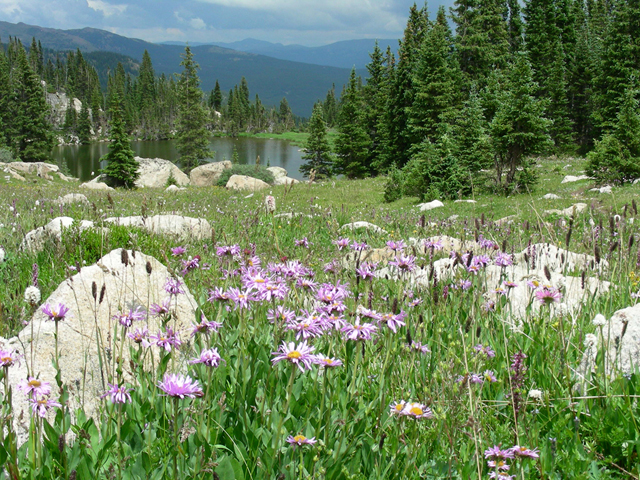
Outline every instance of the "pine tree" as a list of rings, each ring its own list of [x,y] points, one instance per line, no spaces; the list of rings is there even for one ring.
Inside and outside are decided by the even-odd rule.
[[[77,119],[77,133],[81,144],[88,144],[90,140],[91,132],[91,122],[88,109],[87,102],[83,102],[80,112]]]
[[[39,78],[33,71],[29,64],[25,50],[20,43],[17,53],[16,67],[12,73],[11,80],[11,93],[10,104],[11,126],[9,130],[11,134],[9,141],[14,153],[24,161],[31,162],[44,161],[48,160],[54,143],[50,125],[47,119],[49,108],[45,99],[45,94]]]
[[[470,96],[464,106],[460,111],[455,125],[453,129],[453,137],[455,140],[454,152],[462,168],[471,176],[476,179],[481,170],[489,168],[492,162],[490,147],[490,139],[488,133],[488,124],[484,116],[484,112],[479,95],[474,87],[471,92]]]
[[[426,139],[435,142],[440,123],[451,120],[451,114],[459,104],[459,96],[460,70],[452,54],[451,47],[450,31],[444,17],[444,9],[440,8],[441,20],[436,22],[426,36],[419,53],[419,62],[415,70],[413,82],[415,93],[414,102],[409,108],[409,125],[414,137],[422,142]]]
[[[514,189],[523,185],[517,185],[516,173],[527,156],[541,151],[550,146],[550,139],[548,132],[550,121],[544,117],[544,102],[535,97],[538,87],[532,79],[531,67],[525,54],[517,54],[507,74],[503,89],[498,95],[498,107],[490,126],[491,139],[497,173],[496,182],[497,186],[507,193]],[[504,185],[501,178],[506,170],[506,176]]]
[[[330,177],[332,173],[333,159],[332,161],[330,148],[326,134],[326,126],[323,117],[323,108],[318,102],[314,107],[312,115],[309,124],[309,136],[304,147],[304,154],[302,158],[308,161],[299,167],[304,176],[308,177],[311,170],[315,170],[315,178],[322,179]]]
[[[374,51],[370,54],[371,62],[366,66],[369,74],[366,85],[363,89],[364,107],[364,128],[370,140],[370,145],[368,158],[365,162],[368,168],[368,175],[374,175],[379,173],[378,167],[381,163],[381,158],[384,153],[385,142],[383,125],[385,121],[386,111],[386,101],[388,94],[388,83],[385,77],[386,73],[383,54],[376,41]]]
[[[366,163],[368,156],[369,138],[364,129],[362,101],[358,89],[358,83],[354,67],[351,72],[349,83],[341,99],[342,106],[339,114],[338,135],[335,141],[335,150],[336,154],[335,165],[335,171],[350,178],[360,178],[365,177],[369,168]]]
[[[212,93],[212,108],[217,111],[220,112],[220,111],[222,107],[222,95],[220,86],[217,79],[216,79],[216,83],[214,89]]]
[[[77,131],[77,111],[70,101],[65,112],[65,117],[64,121],[63,126],[64,131],[70,134],[75,134]]]
[[[292,129],[294,125],[293,116],[292,112],[288,103],[285,96],[280,102],[279,111],[279,121],[283,130],[284,131],[288,131]]]
[[[107,167],[100,172],[107,176],[107,183],[115,187],[133,188],[139,176],[139,163],[135,160],[133,151],[130,146],[129,137],[126,132],[124,122],[120,98],[117,92],[113,94],[110,112],[110,137],[109,152],[101,160],[107,161]]]
[[[209,148],[208,132],[206,128],[207,116],[202,103],[202,92],[199,87],[199,79],[197,74],[198,66],[194,61],[190,47],[186,45],[182,63],[183,70],[178,83],[178,90],[179,112],[177,122],[176,143],[183,169],[189,171],[200,164],[202,160],[212,157]]]

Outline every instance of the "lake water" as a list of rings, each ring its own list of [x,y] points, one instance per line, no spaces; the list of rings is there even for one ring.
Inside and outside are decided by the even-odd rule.
[[[303,179],[299,169],[304,162],[301,157],[300,147],[296,146],[285,140],[244,137],[235,138],[225,137],[212,137],[210,143],[210,149],[216,153],[213,161],[232,160],[234,145],[238,152],[240,164],[255,164],[258,154],[261,165],[278,166],[286,169],[290,178]],[[107,154],[109,143],[105,142],[86,145],[57,146],[53,149],[52,156],[55,162],[60,165],[65,163],[71,175],[83,181],[90,180],[96,176],[99,169],[106,167],[106,162],[100,162],[100,158]],[[132,148],[136,155],[144,158],[160,158],[168,160],[179,165],[179,156],[173,140],[163,141],[136,141],[131,143]]]

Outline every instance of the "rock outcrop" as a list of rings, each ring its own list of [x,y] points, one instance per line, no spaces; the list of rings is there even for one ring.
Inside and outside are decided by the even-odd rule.
[[[274,185],[288,185],[296,183],[300,183],[299,180],[289,177],[287,172],[284,168],[275,166],[266,168],[273,174],[274,180]]]
[[[96,264],[82,268],[78,273],[61,283],[44,303],[55,307],[61,303],[71,310],[65,319],[58,324],[58,359],[62,380],[69,392],[69,412],[73,413],[81,407],[90,417],[98,412],[102,394],[108,389],[107,383],[118,383],[116,369],[121,368],[124,381],[131,382],[135,374],[129,361],[129,346],[137,346],[128,338],[123,338],[125,331],[113,317],[119,313],[126,313],[137,308],[148,311],[151,304],[161,304],[168,295],[163,288],[170,275],[166,267],[155,259],[140,252],[127,251],[126,257],[119,248],[101,258]],[[38,308],[30,322],[16,337],[6,340],[0,339],[0,348],[19,351],[24,357],[22,362],[8,369],[13,395],[14,420],[20,443],[25,441],[31,415],[27,397],[16,386],[27,377],[27,372],[43,381],[51,382],[53,389],[52,399],[57,399],[56,374],[51,361],[55,354],[55,324]],[[183,285],[184,294],[179,294],[170,303],[174,319],[171,323],[183,339],[187,338],[195,315],[196,302],[187,287]],[[133,329],[147,325],[150,333],[156,333],[162,329],[160,320],[150,315],[144,321],[134,322]],[[49,412],[50,418],[56,414],[54,409]]]
[[[232,168],[232,163],[226,159],[225,161],[208,163],[194,168],[190,173],[190,180],[192,185],[201,187],[210,186],[215,186],[220,178],[224,170]]]
[[[256,191],[264,189],[269,187],[269,184],[259,179],[247,176],[241,175],[232,175],[229,179],[226,185],[226,188],[236,190],[243,190]]]
[[[138,171],[140,175],[138,179],[135,183],[137,187],[160,188],[165,188],[170,177],[172,177],[178,186],[190,185],[189,177],[185,174],[175,165],[170,161],[159,158],[149,158],[135,157],[135,160],[139,162],[139,166]]]
[[[422,203],[418,205],[420,211],[429,211],[438,208],[444,207],[444,205],[441,201],[437,200],[433,200],[433,201],[425,203]]]
[[[145,229],[152,233],[163,235],[171,235],[183,239],[191,239],[202,240],[211,238],[212,227],[206,219],[189,217],[177,215],[157,215],[150,217],[135,216],[125,217],[111,217],[104,220],[105,223],[126,226],[136,227]]]
[[[45,225],[27,233],[21,245],[21,249],[34,252],[42,251],[47,240],[52,239],[58,242],[62,240],[62,229],[71,228],[75,221],[72,217],[57,217]],[[77,224],[80,231],[95,227],[93,221],[82,220]]]

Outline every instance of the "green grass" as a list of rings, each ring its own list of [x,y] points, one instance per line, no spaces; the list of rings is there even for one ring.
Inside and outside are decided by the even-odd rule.
[[[633,304],[640,277],[636,263],[639,233],[633,203],[640,191],[639,185],[616,188],[611,196],[590,191],[591,181],[561,184],[563,176],[582,174],[584,158],[545,158],[538,187],[528,194],[502,198],[478,192],[475,204],[446,202],[444,207],[421,214],[414,197],[383,204],[385,178],[273,187],[252,196],[219,188],[190,188],[174,194],[150,190],[104,192],[82,191],[75,184],[31,178],[25,183],[0,179],[0,245],[7,251],[7,260],[0,265],[0,336],[14,335],[28,318],[22,298],[37,263],[43,300],[67,277],[69,265],[89,264],[117,247],[137,248],[179,271],[180,262],[167,254],[179,241],[138,230],[112,226],[104,241],[95,233],[69,230],[59,244],[52,242],[38,255],[19,250],[25,233],[60,215],[100,222],[101,217],[171,213],[207,218],[215,231],[212,239],[187,242],[188,252],[214,267],[187,274],[184,279],[208,319],[224,323],[219,335],[196,339],[182,348],[189,358],[208,346],[217,347],[226,362],[211,374],[203,368],[185,365],[184,370],[209,388],[203,398],[179,401],[178,425],[193,426],[178,449],[173,433],[173,404],[154,387],[170,360],[128,383],[134,401],[122,408],[123,451],[108,443],[117,423],[117,414],[106,411],[98,421],[82,426],[88,439],[72,441],[65,452],[74,469],[97,478],[111,469],[126,478],[161,478],[170,474],[175,457],[181,478],[218,478],[409,479],[485,479],[491,473],[482,452],[494,445],[539,448],[540,459],[515,462],[509,472],[518,479],[621,479],[639,476],[640,429],[634,420],[640,414],[636,400],[640,386],[638,374],[608,378],[597,368],[582,391],[574,372],[583,356],[585,335],[599,333],[591,321],[598,312],[609,318],[616,310]],[[570,251],[593,254],[596,247],[611,266],[601,276],[616,286],[605,296],[587,298],[576,317],[527,316],[520,329],[513,329],[506,299],[492,312],[483,311],[486,289],[481,276],[457,273],[474,284],[469,292],[453,289],[445,279],[430,279],[428,287],[380,278],[369,283],[358,279],[332,241],[343,235],[379,249],[388,241],[444,234],[469,240],[480,235],[506,247],[507,252],[521,252],[529,243],[550,242],[564,247],[571,228]],[[346,299],[346,320],[352,323],[358,304],[385,314],[395,309],[407,312],[407,325],[394,334],[383,325],[375,341],[346,342],[336,330],[309,342],[319,352],[341,359],[345,366],[320,374],[317,369],[302,374],[283,362],[273,366],[270,361],[282,340],[294,341],[294,332],[280,330],[265,319],[272,303],[257,304],[246,312],[206,302],[209,288],[239,286],[238,277],[223,278],[214,247],[238,243],[242,249],[255,249],[263,264],[297,259],[315,272],[314,282],[348,283],[352,295]],[[32,470],[26,445],[18,452],[21,468],[36,478],[64,478],[57,438],[66,431],[58,417],[45,431],[48,439],[39,457],[47,469]],[[433,410],[434,418],[415,420],[390,414],[390,405],[399,400],[422,402]],[[312,306],[313,295],[291,282],[291,293],[283,304],[300,315]],[[514,388],[510,367],[513,355],[520,350],[526,355],[522,387]],[[340,231],[341,225],[364,219],[386,229],[386,233]],[[83,192],[91,203],[60,208],[51,202],[61,194]],[[498,382],[479,385],[456,382],[457,377],[492,370]],[[304,216],[275,219],[264,212],[264,196],[276,197],[277,213],[296,212]],[[590,207],[571,220],[544,211],[566,208],[581,201]],[[283,442],[287,435],[317,437],[316,446],[293,449]],[[430,347],[426,356],[406,349],[408,336]],[[473,353],[475,344],[490,345],[497,355],[489,359]],[[335,275],[323,273],[323,266],[334,259],[343,265]],[[417,251],[419,266],[441,258]],[[522,395],[521,411],[514,415],[513,394]],[[526,396],[532,388],[544,392],[540,402]],[[306,236],[311,248],[296,247],[294,241]],[[103,467],[95,468],[96,456],[103,448]],[[541,200],[545,193],[557,193],[561,200]],[[494,221],[513,215],[512,223],[497,225]],[[411,298],[420,298],[423,303],[410,307]]]
[[[304,146],[308,138],[309,134],[305,132],[285,132],[280,134],[270,133],[244,134],[244,133],[239,135],[241,136],[272,139],[279,139],[289,141],[292,145],[301,147]],[[338,136],[337,131],[333,130],[327,130],[327,138],[331,147],[333,147],[335,139]]]

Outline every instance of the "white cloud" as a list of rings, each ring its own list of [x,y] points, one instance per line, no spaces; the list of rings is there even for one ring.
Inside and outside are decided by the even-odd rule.
[[[194,18],[189,21],[189,24],[192,28],[200,30],[206,28],[206,23],[200,18]]]
[[[109,17],[115,14],[122,14],[127,10],[128,6],[124,4],[110,4],[101,0],[87,0],[87,5],[92,9],[96,11],[102,12],[105,17]]]

